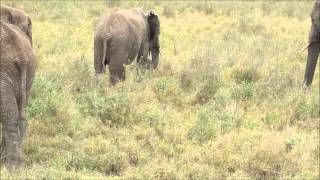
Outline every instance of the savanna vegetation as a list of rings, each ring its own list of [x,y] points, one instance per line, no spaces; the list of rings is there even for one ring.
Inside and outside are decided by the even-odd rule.
[[[29,124],[27,136],[24,146],[26,168],[10,175],[3,166],[1,170],[1,179],[152,179],[319,179],[319,66],[316,72],[313,84],[310,90],[303,90],[302,85],[307,52],[298,52],[307,42],[310,25],[310,14],[313,1],[212,1],[208,2],[192,1],[58,1],[15,1],[1,0],[2,4],[23,9],[33,18],[33,47],[38,59],[38,68],[27,110]],[[161,53],[159,68],[152,72],[139,68],[134,64],[127,67],[127,80],[113,87],[109,86],[108,72],[97,80],[94,75],[93,60],[93,37],[96,24],[101,16],[116,9],[121,9],[141,6],[146,12],[152,9],[159,15],[161,22]]]

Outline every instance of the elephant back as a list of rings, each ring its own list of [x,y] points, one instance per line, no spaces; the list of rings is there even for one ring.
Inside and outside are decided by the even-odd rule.
[[[124,38],[131,37],[136,37],[136,36],[140,37],[145,35],[146,33],[147,21],[141,9],[130,9],[128,10],[120,10],[115,12],[110,15],[108,19],[106,25],[108,33],[109,32],[115,36],[120,37],[126,37]]]
[[[32,80],[35,74],[36,66],[36,58],[33,52],[30,42],[20,29],[19,29],[13,25],[0,21],[1,32],[0,39],[1,52],[0,56],[1,66],[0,70],[1,72],[0,77],[3,81],[5,78],[3,77],[11,77],[11,79],[19,76],[20,70],[18,69],[16,64],[23,62],[27,67],[27,80]],[[15,86],[19,86],[19,82],[8,82]],[[27,82],[27,84],[31,84],[29,83]]]

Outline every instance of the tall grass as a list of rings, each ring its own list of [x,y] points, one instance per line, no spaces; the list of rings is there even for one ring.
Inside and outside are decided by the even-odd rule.
[[[29,179],[165,179],[317,179],[319,163],[319,70],[316,71],[314,83],[310,91],[305,91],[302,87],[303,74],[306,62],[306,53],[297,52],[306,42],[310,25],[309,13],[313,3],[309,1],[274,1],[270,2],[258,1],[239,2],[235,1],[188,2],[176,1],[172,2],[148,1],[1,1],[1,3],[25,10],[33,18],[34,50],[38,58],[38,69],[27,110],[29,125],[27,139],[24,145],[24,151],[26,155],[26,167],[16,174],[9,174],[2,166],[0,178]],[[115,9],[140,7],[147,11],[151,9],[158,13],[161,21],[161,52],[159,68],[152,72],[141,70],[134,64],[127,67],[127,80],[111,88],[108,80],[108,73],[96,80],[93,67],[93,33],[100,16]]]

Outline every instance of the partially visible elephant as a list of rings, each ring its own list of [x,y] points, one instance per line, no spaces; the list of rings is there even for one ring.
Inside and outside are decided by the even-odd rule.
[[[2,5],[0,7],[0,12],[1,20],[2,20],[7,23],[12,24],[16,26],[26,34],[32,45],[32,22],[30,18],[24,11],[14,8]]]
[[[307,63],[304,78],[304,84],[306,87],[310,87],[312,82],[317,62],[319,57],[320,47],[320,0],[316,0],[311,14],[312,25],[311,28],[309,35],[309,44],[307,45],[308,51]]]
[[[29,93],[31,88],[33,79],[35,75],[36,65],[36,58],[32,49],[30,34],[25,32],[32,32],[28,29],[24,29],[24,25],[17,23],[25,21],[14,21],[15,25],[1,19],[0,24],[1,31],[0,34],[0,46],[1,50],[0,57],[0,121],[2,125],[2,130],[1,157],[1,161],[5,161],[6,167],[10,170],[19,167],[23,162],[21,145],[26,132],[27,121],[25,115],[25,110]]]
[[[120,10],[112,13],[109,17],[105,16],[102,17],[96,29],[94,39],[94,66],[96,74],[104,73],[106,65],[108,65],[110,74],[110,82],[113,86],[115,84],[120,80],[125,80],[125,66],[131,63],[135,58],[139,64],[143,64],[150,63],[153,69],[157,68],[159,60],[160,47],[159,43],[160,27],[160,22],[158,16],[152,11],[146,15],[141,9],[135,8],[136,9]],[[151,51],[152,63],[147,59]]]

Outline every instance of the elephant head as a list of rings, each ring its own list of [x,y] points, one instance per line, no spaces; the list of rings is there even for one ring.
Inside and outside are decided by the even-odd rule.
[[[307,62],[304,79],[304,85],[308,87],[310,87],[312,82],[316,66],[320,51],[320,0],[316,0],[315,4],[312,11],[311,16],[312,24],[311,29],[309,35],[309,44],[305,47],[308,48],[308,53]]]
[[[316,0],[311,14],[312,23],[315,24],[319,29],[320,27],[320,0]]]
[[[13,8],[5,6],[1,6],[1,20],[2,20],[7,23],[12,24],[16,26],[27,35],[27,36],[30,41],[30,42],[32,46],[32,22],[29,16],[24,12],[18,9]]]
[[[148,18],[147,16],[150,31],[149,34],[150,47],[149,51],[150,53],[151,51],[153,68],[156,69],[158,65],[159,60],[160,48],[159,38],[160,34],[160,21],[157,15],[152,11],[148,14]]]

